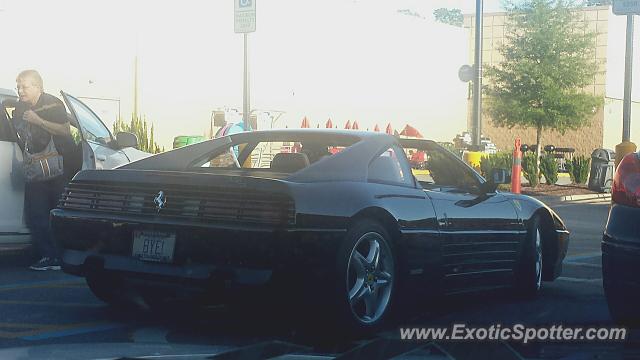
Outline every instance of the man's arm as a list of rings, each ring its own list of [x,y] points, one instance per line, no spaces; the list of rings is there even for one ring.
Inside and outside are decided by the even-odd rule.
[[[23,116],[24,120],[30,123],[41,127],[53,135],[62,136],[71,136],[69,122],[57,123],[45,120],[32,110],[26,110]]]
[[[48,121],[42,119],[41,127],[42,127],[53,135],[64,136],[71,136],[70,127],[69,121],[62,124],[60,124]]]

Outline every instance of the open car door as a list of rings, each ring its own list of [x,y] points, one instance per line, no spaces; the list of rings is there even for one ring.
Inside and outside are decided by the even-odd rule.
[[[3,203],[0,207],[0,245],[26,243],[29,241],[29,232],[25,224],[24,217],[24,180],[22,174],[22,151],[19,145],[15,129],[9,120],[9,113],[5,103],[18,101],[14,91],[8,90],[0,89],[0,111],[0,168],[0,197]]]
[[[77,124],[81,141],[82,155],[82,169],[112,169],[121,165],[127,164],[131,161],[118,145],[116,141],[109,130],[98,116],[86,105],[76,98],[66,93],[61,91],[61,94],[72,116]]]

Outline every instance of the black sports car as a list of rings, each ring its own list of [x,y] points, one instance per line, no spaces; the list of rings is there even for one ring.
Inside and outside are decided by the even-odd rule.
[[[344,324],[360,330],[373,328],[386,318],[397,294],[445,294],[512,286],[521,294],[531,296],[539,291],[542,280],[552,280],[559,276],[568,245],[569,233],[560,218],[542,202],[526,196],[496,192],[496,183],[486,181],[460,159],[432,141],[398,138],[378,133],[316,129],[260,131],[230,135],[147,158],[110,171],[82,171],[72,180],[52,216],[52,229],[64,249],[64,271],[84,277],[97,297],[112,304],[121,302],[124,289],[166,289],[206,289],[213,297],[246,285],[293,284],[282,297],[318,292],[321,306],[330,307]],[[406,158],[410,153],[414,170]]]

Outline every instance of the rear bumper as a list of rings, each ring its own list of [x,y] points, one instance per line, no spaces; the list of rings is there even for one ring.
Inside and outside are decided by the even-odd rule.
[[[68,273],[85,277],[92,273],[118,273],[128,279],[145,279],[167,283],[189,283],[202,288],[220,284],[244,286],[260,285],[275,281],[294,281],[299,278],[311,276],[321,278],[331,271],[336,252],[346,231],[338,229],[291,229],[215,224],[161,221],[153,218],[97,214],[56,209],[51,212],[51,224],[54,235],[63,249],[63,270]],[[176,240],[173,261],[169,263],[159,263],[140,260],[132,256],[133,232],[138,229],[148,229],[175,232]]]
[[[271,279],[273,271],[268,269],[254,269],[238,267],[228,267],[200,264],[193,264],[178,266],[166,264],[146,262],[130,257],[118,255],[103,254],[87,251],[65,250],[63,254],[63,268],[66,273],[85,277],[94,273],[119,273],[127,277],[140,278],[146,278],[150,280],[164,280],[168,282],[179,282],[186,281],[192,284],[199,284],[205,287],[223,282],[236,284],[242,286],[260,285],[268,283]]]
[[[609,216],[603,237],[602,246],[602,258],[603,280],[605,288],[618,287],[623,287],[626,294],[635,294],[635,296],[640,296],[640,224],[640,208],[635,208],[617,204],[613,204],[610,210]]]
[[[636,244],[623,243],[605,234],[603,237],[602,248],[602,260],[603,282],[605,289],[610,288],[616,288],[623,289],[626,295],[640,298],[640,242]]]

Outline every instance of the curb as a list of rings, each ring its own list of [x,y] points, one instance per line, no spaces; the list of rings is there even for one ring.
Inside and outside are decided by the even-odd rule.
[[[0,266],[27,266],[31,264],[36,257],[34,247],[30,244],[9,244],[5,245],[0,245]]]
[[[572,201],[593,200],[597,200],[599,199],[603,201],[610,201],[611,199],[611,194],[585,194],[581,195],[570,195],[562,197],[562,201]]]
[[[552,195],[538,196],[526,195],[535,198],[545,203],[549,202],[551,203],[556,202],[566,202],[573,201],[577,202],[582,201],[598,200],[604,202],[611,202],[611,194],[582,194],[580,195],[554,196]]]

